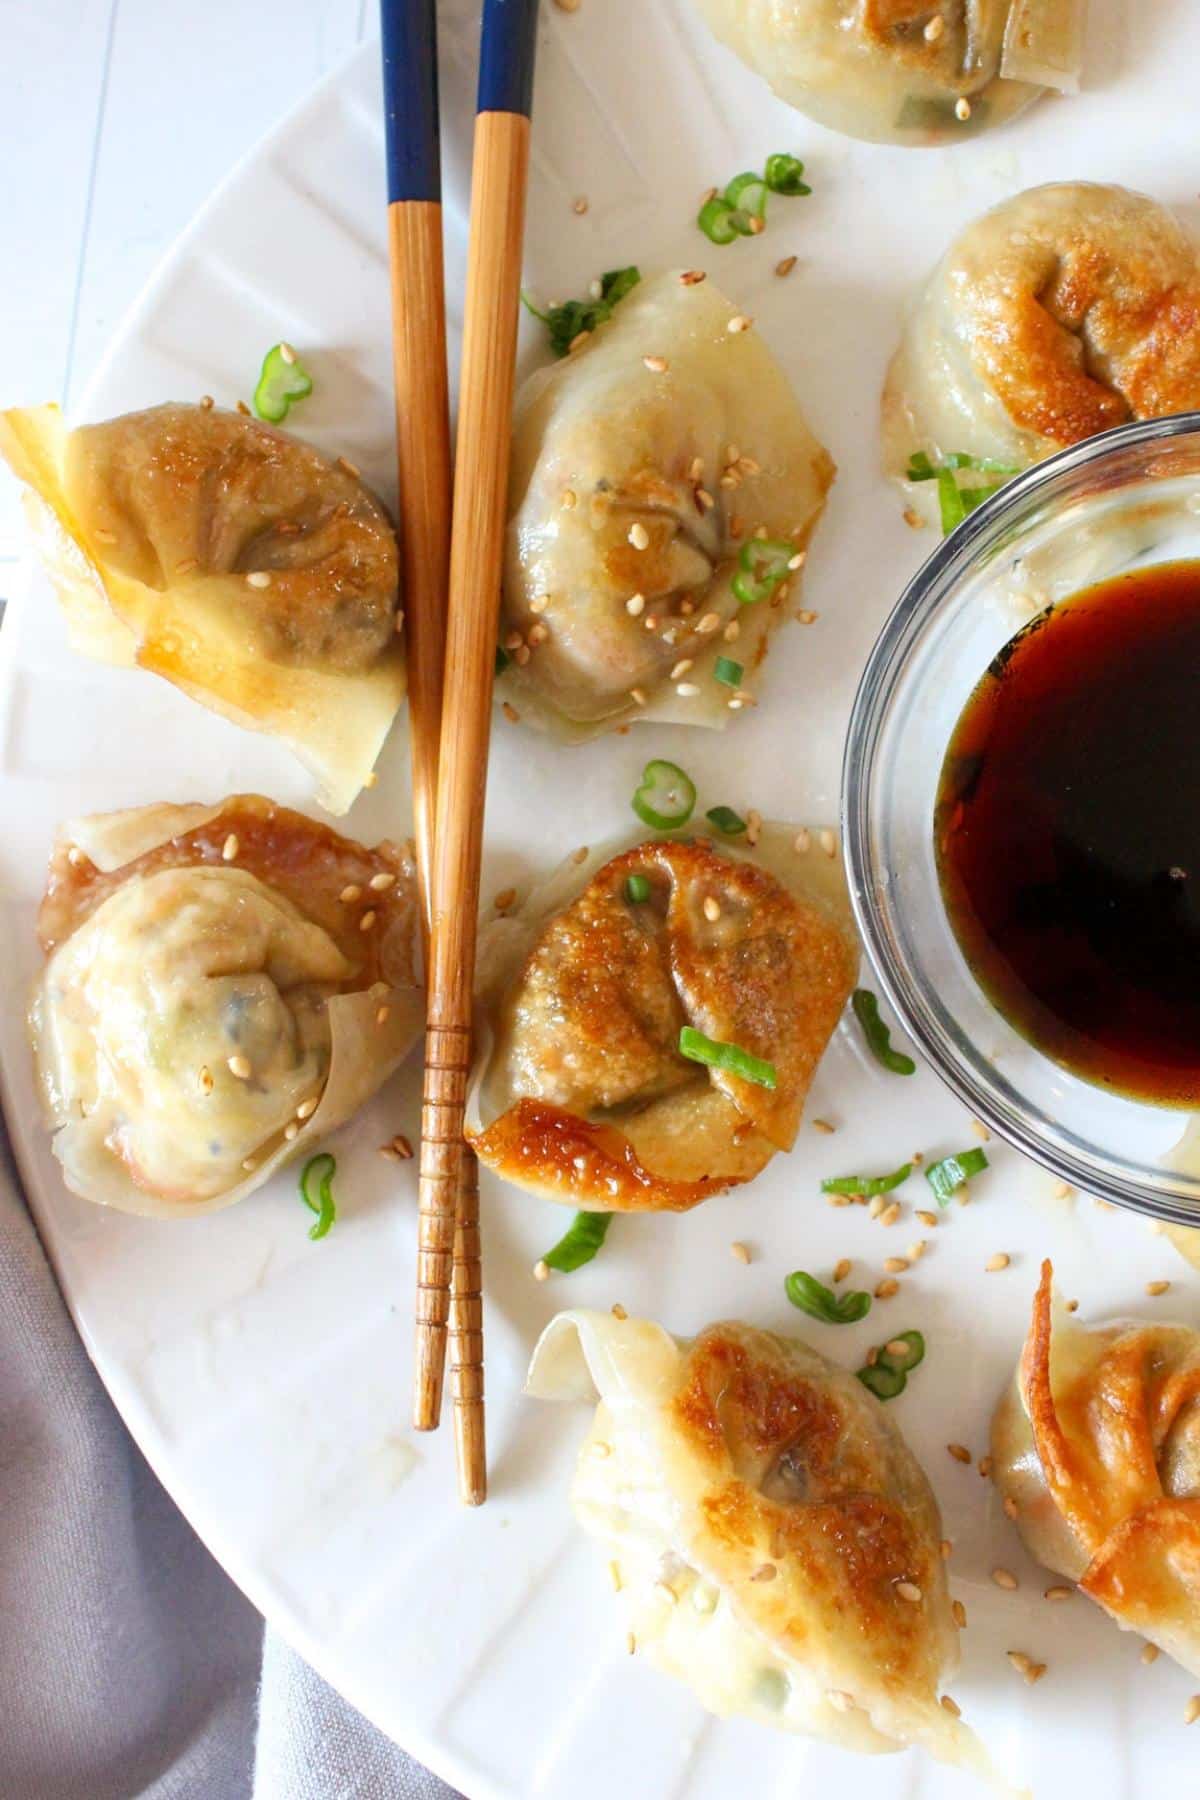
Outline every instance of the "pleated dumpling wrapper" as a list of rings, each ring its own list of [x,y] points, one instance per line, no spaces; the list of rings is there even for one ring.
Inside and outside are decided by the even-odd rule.
[[[959,477],[964,484],[989,483],[1115,425],[1200,408],[1200,246],[1166,207],[1123,188],[1087,182],[1037,186],[1008,199],[973,221],[952,244],[913,308],[886,378],[881,416],[887,472],[903,482],[915,453],[936,469],[948,458],[971,458],[985,466]],[[911,498],[918,504],[934,494],[934,482],[912,483]]]
[[[711,30],[788,103],[825,125],[857,138],[918,147],[949,144],[1006,121],[1048,89],[1077,91],[1082,48],[1084,0],[880,0],[696,0]]]
[[[282,431],[245,416],[197,405],[169,404],[69,431],[55,405],[0,413],[0,452],[30,489],[30,512],[77,650],[95,659],[149,669],[236,724],[281,737],[318,782],[318,800],[335,814],[347,811],[371,770],[405,694],[405,656],[399,629],[399,566],[395,533],[381,505],[350,469]]]
[[[498,687],[519,715],[568,739],[584,738],[636,718],[723,727],[752,693],[771,630],[790,613],[808,540],[822,511],[835,466],[808,427],[787,379],[751,322],[708,280],[688,271],[643,279],[577,350],[531,377],[518,397],[512,452],[500,645],[510,660]],[[739,666],[737,675],[715,678],[720,657]]]
[[[539,1398],[599,1402],[578,1461],[571,1499],[581,1525],[604,1543],[619,1575],[619,1600],[635,1649],[692,1687],[705,1707],[873,1754],[918,1744],[943,1761],[991,1775],[988,1759],[975,1736],[938,1694],[959,1665],[959,1648],[941,1545],[942,1523],[929,1483],[886,1409],[851,1375],[805,1344],[738,1323],[713,1324],[691,1341],[676,1339],[654,1322],[572,1310],[551,1320],[534,1351],[526,1391]]]
[[[1124,1321],[1092,1327],[1079,1323],[1054,1295],[1052,1266],[1046,1261],[1034,1304],[1031,1326],[1014,1380],[995,1413],[992,1430],[993,1477],[1001,1492],[1016,1503],[1016,1525],[1031,1555],[1075,1583],[1122,1626],[1150,1640],[1200,1678],[1200,1332],[1185,1326]]]
[[[30,1028],[44,1109],[67,1185],[87,1199],[128,1212],[180,1218],[227,1207],[261,1185],[284,1160],[301,1154],[365,1103],[407,1053],[423,1026],[423,996],[413,973],[417,911],[412,857],[387,842],[370,851],[295,812],[250,794],[209,806],[156,805],[74,821],[56,839],[38,930],[47,961],[32,1002]]]
[[[571,858],[514,916],[489,923],[480,938],[477,1067],[468,1101],[467,1133],[481,1162],[515,1185],[585,1211],[684,1210],[757,1174],[777,1151],[791,1148],[812,1076],[854,986],[859,954],[839,859],[818,843],[836,848],[832,835],[762,824],[755,845],[739,849],[698,838],[663,837]],[[679,1047],[684,1026],[771,1066],[773,1086],[684,1057]]]

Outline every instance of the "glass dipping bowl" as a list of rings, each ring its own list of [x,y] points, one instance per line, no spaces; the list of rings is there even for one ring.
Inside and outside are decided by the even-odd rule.
[[[1117,428],[1063,452],[1012,479],[938,547],[904,592],[871,652],[852,710],[843,769],[843,822],[850,891],[861,935],[887,996],[927,1060],[977,1117],[1067,1182],[1108,1200],[1174,1223],[1200,1225],[1200,1131],[1191,1112],[1153,1106],[1081,1080],[1019,1035],[985,995],[962,954],[942,900],[934,854],[934,806],[945,751],[961,711],[995,654],[1037,613],[1083,588],[1137,566],[1200,556],[1200,412]],[[1200,673],[1197,669],[1197,726],[1200,730]]]

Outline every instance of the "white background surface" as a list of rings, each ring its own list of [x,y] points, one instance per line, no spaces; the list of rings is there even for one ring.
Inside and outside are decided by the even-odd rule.
[[[33,965],[31,909],[53,820],[69,811],[251,785],[303,804],[303,786],[284,754],[207,716],[157,682],[70,659],[53,608],[34,606],[0,715],[6,749],[0,916],[15,948],[0,970],[13,1131],[77,1317],[139,1439],[204,1536],[249,1593],[368,1714],[482,1800],[729,1799],[754,1767],[753,1800],[808,1791],[934,1800],[975,1790],[908,1757],[869,1762],[703,1717],[684,1690],[625,1658],[601,1559],[571,1526],[564,1491],[580,1420],[520,1401],[527,1348],[556,1305],[624,1303],[686,1332],[723,1313],[794,1330],[780,1277],[853,1255],[865,1280],[917,1231],[909,1216],[896,1234],[816,1199],[820,1175],[891,1166],[916,1146],[940,1154],[969,1142],[969,1122],[928,1073],[900,1083],[868,1063],[853,1032],[841,1030],[818,1077],[810,1112],[838,1119],[837,1139],[809,1132],[752,1190],[720,1197],[687,1218],[621,1221],[590,1271],[538,1288],[529,1267],[564,1223],[557,1209],[485,1186],[493,1501],[474,1518],[454,1509],[448,1436],[414,1445],[406,1430],[413,1182],[378,1158],[380,1109],[337,1143],[347,1205],[336,1232],[312,1255],[287,1182],[224,1215],[164,1229],[102,1213],[66,1196],[35,1126],[17,1007]],[[645,268],[696,259],[695,190],[792,144],[811,159],[818,192],[775,236],[730,250],[712,272],[759,320],[842,468],[804,590],[822,627],[788,630],[768,664],[766,704],[724,740],[650,732],[555,758],[524,731],[499,730],[493,758],[485,893],[528,879],[580,841],[623,829],[635,771],[655,753],[686,760],[706,796],[824,823],[835,810],[841,727],[862,657],[921,548],[876,470],[875,401],[902,302],[954,230],[983,207],[1040,178],[1122,179],[1186,208],[1195,191],[1193,0],[1146,3],[1098,0],[1086,99],[1042,105],[1011,130],[943,158],[850,145],[792,117],[711,44],[679,0],[589,0],[571,20],[545,9],[528,269],[543,293],[579,292],[591,273],[637,256]],[[363,32],[362,0],[83,0],[0,5],[1,403],[79,398],[121,313],[167,244],[230,166]],[[1137,1646],[1082,1603],[1052,1608],[987,1484],[945,1456],[949,1439],[982,1451],[988,1413],[1019,1344],[1039,1256],[1049,1251],[1084,1314],[1146,1309],[1144,1280],[1173,1276],[1180,1316],[1196,1318],[1195,1280],[1141,1221],[1051,1202],[1047,1179],[999,1147],[977,1205],[954,1211],[885,1320],[809,1336],[851,1365],[885,1330],[920,1323],[931,1353],[896,1412],[933,1480],[955,1548],[952,1577],[971,1618],[958,1694],[1005,1764],[1037,1779],[1039,1798],[1084,1785],[1095,1800],[1140,1800],[1175,1787],[1194,1747],[1179,1723],[1190,1682],[1165,1660],[1143,1671]],[[323,231],[375,229],[375,78],[364,64],[343,93],[325,96],[279,160],[331,203],[283,248],[270,245],[272,157],[254,172],[249,207],[210,218],[108,373],[96,400],[115,408],[204,390],[235,395],[280,327],[273,306],[297,309],[296,342],[326,347],[329,372],[362,365],[365,391],[327,379],[306,426],[387,481],[386,310],[382,275],[318,249]],[[395,830],[404,768],[396,742],[351,831]],[[1003,1660],[1010,1646],[1047,1659],[1051,1675],[1029,1690]],[[17,548],[20,517],[0,487],[0,555]],[[413,1130],[416,1080],[408,1070],[395,1123]],[[987,1573],[999,1561],[1019,1572],[1020,1592],[1002,1595]],[[770,264],[794,248],[803,258],[793,282],[776,282]],[[981,1273],[997,1248],[1014,1255],[1010,1274]],[[751,1243],[749,1269],[729,1257],[732,1238]],[[568,209],[579,190],[593,199],[585,221]]]

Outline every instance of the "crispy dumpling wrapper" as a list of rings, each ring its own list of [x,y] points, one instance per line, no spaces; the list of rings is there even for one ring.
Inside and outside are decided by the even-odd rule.
[[[288,809],[247,794],[210,807],[157,805],[74,821],[59,832],[38,922],[47,961],[30,1009],[30,1029],[44,1110],[68,1187],[88,1199],[128,1212],[167,1217],[191,1216],[229,1206],[263,1184],[282,1162],[307,1151],[360,1108],[406,1055],[423,1024],[423,997],[414,972],[416,909],[414,868],[409,853],[385,842],[371,851]]]
[[[796,851],[796,828],[766,824],[754,849],[681,836],[642,839],[615,856],[611,847],[569,860],[514,916],[489,922],[480,937],[476,1068],[468,1100],[467,1133],[480,1160],[508,1181],[582,1210],[683,1210],[758,1173],[776,1151],[791,1148],[813,1074],[854,985],[859,953],[839,859],[821,849],[814,831],[807,852]],[[731,1043],[774,1066],[778,1081],[773,1091],[727,1071],[690,1062],[678,1053],[680,1028],[689,1024],[718,1042]],[[647,902],[630,902],[624,885],[634,875],[651,885]]]
[[[919,1744],[940,1760],[992,1776],[988,1757],[969,1728],[939,1701],[939,1691],[958,1666],[959,1648],[941,1549],[942,1527],[936,1502],[924,1474],[886,1411],[855,1377],[803,1343],[737,1323],[713,1324],[692,1341],[677,1340],[654,1322],[572,1310],[550,1321],[533,1354],[526,1391],[538,1398],[600,1402],[577,1464],[571,1502],[582,1526],[605,1544],[619,1572],[619,1599],[638,1652],[693,1687],[705,1707],[873,1754]]]
[[[729,331],[737,311],[709,278],[688,283],[673,271],[642,280],[577,351],[530,377],[517,399],[510,475],[510,505],[500,637],[512,659],[497,689],[528,721],[573,741],[636,719],[725,727],[736,690],[714,680],[715,661],[723,655],[743,665],[742,689],[752,694],[771,630],[794,611],[799,568],[766,599],[742,605],[731,590],[742,545],[759,532],[802,553],[822,511],[835,466],[809,429],[786,377],[755,329]],[[686,679],[670,672],[687,661]],[[646,356],[667,366],[648,370]],[[736,622],[736,643],[723,635]]]
[[[901,481],[914,451],[936,460],[959,452],[1019,469],[1117,424],[1200,408],[1200,262],[1196,242],[1172,214],[1154,201],[1118,186],[1067,182],[1033,188],[1006,200],[971,223],[956,239],[917,300],[886,378],[881,418],[887,471]],[[907,487],[915,503],[936,501],[935,483],[924,482]]]
[[[825,125],[857,138],[920,147],[956,142],[1006,121],[1032,102],[1046,86],[1072,91],[1078,87],[1084,0],[954,0],[936,6],[929,0],[697,0],[699,11],[717,37],[791,105]],[[935,17],[941,25],[931,38],[925,29]],[[963,117],[960,100],[970,107]]]
[[[405,694],[405,658],[398,623],[398,555],[394,531],[382,507],[357,478],[304,443],[252,418],[201,406],[169,404],[68,432],[57,406],[0,412],[0,452],[29,489],[29,510],[77,650],[98,660],[147,668],[237,724],[282,738],[316,778],[320,802],[337,814],[347,811],[373,765]]]
[[[1052,1266],[1045,1262],[1030,1328],[1014,1381],[994,1415],[992,1434],[993,1474],[1000,1491],[1016,1501],[1018,1528],[1031,1555],[1073,1580],[1124,1628],[1148,1638],[1200,1677],[1200,1333],[1183,1325],[1119,1322],[1098,1327],[1081,1326],[1054,1296]]]

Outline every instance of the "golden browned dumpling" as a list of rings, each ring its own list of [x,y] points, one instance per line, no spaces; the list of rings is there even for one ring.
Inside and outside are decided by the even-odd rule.
[[[958,1667],[959,1648],[941,1549],[942,1525],[929,1483],[888,1413],[857,1379],[804,1344],[737,1323],[716,1323],[688,1343],[651,1322],[582,1311],[562,1313],[549,1324],[534,1353],[526,1389],[538,1398],[600,1400],[578,1461],[571,1500],[581,1525],[605,1545],[632,1649],[690,1685],[706,1708],[873,1754],[919,1744],[940,1760],[991,1774],[986,1753],[939,1692]]]
[[[319,780],[321,800],[335,812],[346,811],[373,765],[405,692],[405,662],[399,629],[398,556],[394,531],[380,504],[351,470],[292,437],[246,416],[197,405],[169,404],[68,432],[56,406],[0,413],[0,452],[28,487],[47,562],[79,651],[89,656],[148,668],[241,725],[280,735]]]
[[[777,1150],[791,1148],[812,1076],[854,984],[858,953],[839,861],[817,846],[797,851],[794,828],[764,827],[756,847],[734,851],[702,839],[655,838],[614,857],[572,862],[514,918],[493,922],[480,941],[480,982],[486,1022],[480,1032],[477,1075],[468,1113],[468,1132],[480,1161],[517,1185],[585,1211],[683,1210],[758,1173]],[[679,1047],[684,1026],[770,1066],[771,1085],[685,1058]]]
[[[398,1064],[421,1029],[422,997],[414,977],[415,888],[410,855],[387,843],[369,851],[296,812],[246,794],[212,807],[157,805],[72,822],[56,841],[38,931],[47,960],[31,1009],[30,1028],[45,1111],[68,1186],[86,1198],[131,1212],[186,1217],[229,1205],[264,1182],[277,1166],[353,1115]]]
[[[805,547],[823,509],[834,465],[809,428],[789,383],[753,324],[708,279],[664,273],[640,282],[577,351],[531,377],[519,397],[514,428],[501,642],[512,659],[499,688],[524,719],[573,740],[628,722],[654,720],[723,728],[752,695],[771,631],[794,609]],[[715,678],[721,657],[740,665],[734,684]]]
[[[1119,1322],[1091,1328],[1080,1324],[1053,1297],[1051,1264],[1045,1262],[1031,1324],[1014,1382],[997,1409],[992,1428],[993,1474],[1001,1492],[1015,1501],[1017,1527],[1032,1555],[1072,1580],[1122,1626],[1151,1640],[1200,1677],[1200,1332],[1182,1325]]]
[[[1019,468],[1126,420],[1158,417],[1200,406],[1200,264],[1196,244],[1173,215],[1154,201],[1119,187],[1073,182],[1033,188],[1002,203],[971,224],[954,243],[919,298],[888,373],[883,402],[884,457],[889,472],[901,479],[915,451],[934,460],[959,453]]]
[[[1028,105],[1046,86],[1072,92],[1078,87],[1084,0],[698,0],[699,9],[717,36],[792,105],[822,123],[855,137],[918,146],[949,143],[998,124]]]

